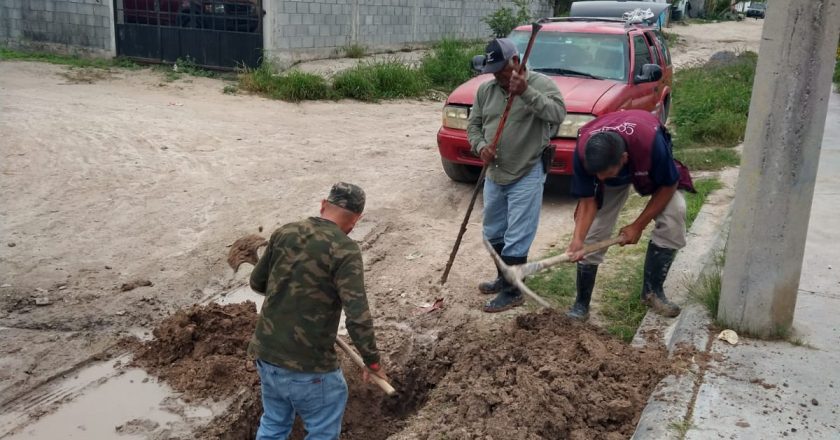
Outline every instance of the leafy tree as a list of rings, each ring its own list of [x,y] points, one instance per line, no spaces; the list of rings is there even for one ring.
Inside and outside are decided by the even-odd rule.
[[[482,19],[491,29],[495,37],[499,38],[506,37],[515,28],[520,25],[525,24],[532,19],[529,4],[529,0],[514,0],[514,4],[517,9],[515,12],[513,8],[506,7],[502,7]]]

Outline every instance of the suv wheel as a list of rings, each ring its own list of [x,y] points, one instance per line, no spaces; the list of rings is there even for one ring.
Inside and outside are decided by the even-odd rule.
[[[480,168],[472,166],[454,163],[442,158],[441,159],[442,164],[445,174],[452,180],[465,183],[474,183],[477,181],[480,174]]]

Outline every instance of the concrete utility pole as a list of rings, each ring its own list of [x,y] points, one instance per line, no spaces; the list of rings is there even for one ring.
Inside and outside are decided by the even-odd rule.
[[[743,160],[737,187],[730,235],[727,248],[718,318],[730,328],[764,337],[779,335],[791,327],[795,308],[822,139],[840,29],[840,0],[787,0],[770,2],[764,25],[745,139]]]

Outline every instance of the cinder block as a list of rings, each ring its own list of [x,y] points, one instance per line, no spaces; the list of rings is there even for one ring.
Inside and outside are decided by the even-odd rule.
[[[109,28],[108,28],[99,27],[95,28],[94,34],[97,38],[101,39],[110,37],[111,33]]]
[[[314,37],[309,36],[311,37],[303,37],[301,41],[301,48],[314,48]]]
[[[295,25],[299,25],[302,24],[302,16],[299,14],[288,14],[290,18],[289,24]]]
[[[314,16],[310,14],[306,13],[308,14],[302,14],[302,24],[306,25],[310,25],[314,24]]]
[[[275,23],[279,24],[280,25],[285,25],[290,24],[290,18],[289,14],[283,13],[277,15]]]
[[[309,2],[309,13],[314,14],[320,14],[321,12],[321,6],[320,4],[315,2],[311,2],[310,4]]]
[[[89,4],[81,4],[81,3],[76,5],[77,11],[77,13],[85,15],[93,15],[93,5]]]

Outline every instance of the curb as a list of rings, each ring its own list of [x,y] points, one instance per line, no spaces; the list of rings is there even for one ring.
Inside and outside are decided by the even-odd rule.
[[[646,313],[631,344],[636,348],[654,344],[663,344],[672,356],[677,347],[687,345],[700,352],[705,352],[710,339],[708,330],[711,320],[705,308],[688,300],[689,289],[703,273],[714,266],[716,256],[725,248],[730,222],[738,169],[728,169],[718,175],[725,187],[710,194],[688,233],[687,246],[678,253],[665,284],[665,289],[670,299],[683,307],[681,314],[675,319],[663,318],[651,312]],[[681,423],[692,405],[696,386],[702,378],[702,371],[693,358],[689,370],[683,374],[666,376],[654,389],[641,415],[632,439],[636,440],[657,439],[680,439],[680,434],[669,426],[675,423]]]

